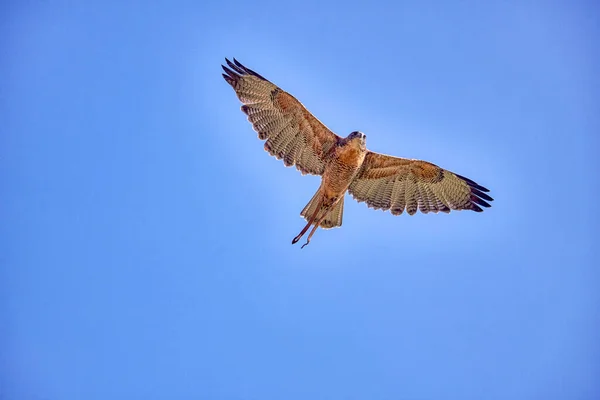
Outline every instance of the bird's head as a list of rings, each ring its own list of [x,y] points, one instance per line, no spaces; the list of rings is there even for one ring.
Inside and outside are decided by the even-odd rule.
[[[350,140],[357,139],[363,142],[366,142],[366,135],[363,133],[359,131],[355,131],[353,132],[352,132],[348,135],[347,140]]]
[[[360,145],[361,148],[366,148],[366,135],[363,133],[359,131],[354,131],[349,134],[346,139],[347,142],[353,142]]]

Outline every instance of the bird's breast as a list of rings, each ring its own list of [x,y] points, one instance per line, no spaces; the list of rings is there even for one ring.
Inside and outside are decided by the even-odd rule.
[[[343,195],[361,166],[366,154],[366,150],[358,146],[348,145],[338,147],[333,153],[331,158],[327,164],[323,176],[323,187],[327,196],[334,197],[339,197]]]

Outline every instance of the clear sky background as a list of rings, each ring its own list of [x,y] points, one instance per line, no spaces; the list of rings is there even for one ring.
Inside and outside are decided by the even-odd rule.
[[[78,3],[45,1],[3,2],[0,12],[0,398],[5,399],[547,399],[600,399],[600,277],[598,255],[600,10],[594,1],[573,1],[267,2],[236,1],[130,2],[98,0]],[[308,248],[289,244],[304,224],[298,215],[319,185],[318,177],[304,176],[268,155],[239,108],[239,102],[220,74],[223,57],[234,57],[296,96],[325,124],[343,137],[355,129],[366,133],[371,150],[432,161],[488,187],[496,201],[485,213],[461,212],[395,217],[346,199],[343,228],[317,232]]]

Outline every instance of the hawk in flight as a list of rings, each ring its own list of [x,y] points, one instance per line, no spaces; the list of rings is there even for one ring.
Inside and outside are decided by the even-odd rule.
[[[246,115],[261,140],[266,140],[264,147],[270,154],[283,161],[286,166],[294,166],[303,173],[322,176],[320,187],[301,212],[301,216],[307,220],[307,224],[293,240],[294,245],[313,226],[303,247],[307,245],[319,226],[325,229],[341,226],[345,192],[349,192],[356,200],[376,209],[390,210],[393,215],[400,215],[405,211],[412,216],[419,209],[422,213],[456,210],[470,210],[481,212],[483,207],[490,207],[488,189],[467,178],[443,169],[429,162],[386,155],[366,150],[366,134],[356,131],[343,138],[335,134],[314,116],[294,97],[252,70],[244,66],[234,58],[232,62],[226,58],[227,66],[222,66],[225,73],[223,77],[233,88],[242,105],[241,109]]]

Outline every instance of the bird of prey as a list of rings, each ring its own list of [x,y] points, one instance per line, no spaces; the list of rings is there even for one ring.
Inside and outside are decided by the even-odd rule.
[[[322,179],[318,190],[300,213],[308,222],[292,241],[294,245],[313,226],[302,248],[308,244],[319,226],[326,229],[342,226],[344,196],[347,190],[356,200],[376,209],[390,210],[393,215],[401,215],[405,209],[412,216],[419,209],[422,213],[456,210],[470,210],[481,212],[483,207],[490,207],[491,197],[485,193],[489,190],[469,179],[425,161],[395,157],[370,151],[366,147],[366,135],[358,131],[351,132],[345,139],[336,135],[314,116],[294,97],[257,73],[243,65],[234,58],[232,62],[226,58],[226,66],[222,65],[226,82],[231,85],[242,104],[241,108],[261,140],[265,140],[264,149],[288,166],[294,165],[303,174],[321,175]]]

